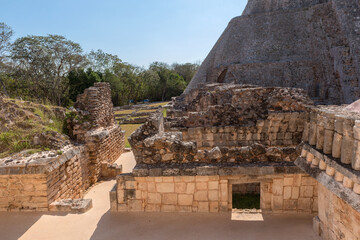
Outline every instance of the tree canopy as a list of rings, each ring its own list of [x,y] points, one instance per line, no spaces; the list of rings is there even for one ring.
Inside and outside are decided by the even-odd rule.
[[[4,23],[0,23],[0,90],[11,97],[37,101],[66,106],[75,101],[77,95],[83,92],[85,88],[92,86],[94,82],[109,82],[111,86],[114,105],[126,105],[131,100],[135,102],[144,100],[159,101],[169,100],[173,97],[181,94],[197,70],[199,65],[190,63],[182,64],[175,63],[171,65],[160,62],[154,62],[146,69],[124,62],[118,56],[99,50],[84,53],[80,45],[59,35],[36,36],[32,35],[21,37],[12,42],[10,41],[14,31]]]

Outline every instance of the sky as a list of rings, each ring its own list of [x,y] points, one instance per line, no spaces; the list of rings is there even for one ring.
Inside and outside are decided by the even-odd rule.
[[[233,17],[240,16],[246,4],[247,0],[71,0],[0,0],[0,21],[12,27],[15,32],[14,39],[28,35],[41,35],[54,34],[63,35],[68,39],[80,44],[85,52],[101,49],[105,52],[117,55],[125,62],[145,67],[155,61],[170,63],[202,62],[207,55],[230,21]]]

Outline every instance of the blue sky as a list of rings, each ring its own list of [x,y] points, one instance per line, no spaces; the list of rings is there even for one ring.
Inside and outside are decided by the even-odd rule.
[[[28,35],[36,35],[57,34],[62,35],[82,46],[85,52],[92,50],[101,49],[106,52],[118,55],[123,61],[146,67],[153,61],[160,61],[170,63],[176,62],[180,63],[202,61],[206,56],[232,18],[241,15],[247,1],[243,0],[104,0],[62,0],[58,1],[48,0],[0,0],[0,22],[4,22],[12,27],[15,32],[15,38]]]

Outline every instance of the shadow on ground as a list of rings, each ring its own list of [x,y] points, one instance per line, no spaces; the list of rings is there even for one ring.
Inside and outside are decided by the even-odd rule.
[[[0,240],[13,240],[18,239],[34,225],[41,217],[45,215],[58,216],[64,216],[68,213],[48,213],[50,212],[43,213],[39,213],[31,212],[27,213],[21,212],[15,213],[17,212],[2,212],[0,215]]]
[[[112,213],[108,211],[102,217],[98,224],[96,229],[90,240],[123,239],[154,239],[158,240],[179,239],[205,239],[209,240],[214,239],[237,239],[240,235],[242,240],[258,239],[277,240],[314,240],[318,239],[312,232],[312,216],[280,215],[264,215],[264,222],[230,221],[230,213],[205,214],[196,213]]]

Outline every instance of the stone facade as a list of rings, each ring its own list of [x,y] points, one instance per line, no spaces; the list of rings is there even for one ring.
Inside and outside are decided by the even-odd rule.
[[[67,115],[68,128],[75,144],[71,144],[58,151],[53,151],[38,153],[15,160],[12,156],[0,160],[0,205],[0,211],[48,211],[51,203],[69,199],[77,199],[82,198],[85,191],[102,177],[102,172],[107,178],[121,173],[121,167],[112,165],[124,151],[124,134],[119,125],[114,122],[109,83],[96,83],[94,87],[87,89],[84,94],[78,97],[77,108]],[[61,205],[52,209],[61,208]]]
[[[309,117],[305,123],[302,148],[302,153],[295,162],[296,165],[314,178],[320,183],[318,196],[319,200],[319,212],[318,217],[314,218],[314,231],[324,239],[338,240],[339,239],[359,239],[360,223],[360,178],[358,164],[360,160],[358,153],[358,124],[360,117],[358,113],[349,112],[342,106],[320,106],[310,110]]]
[[[261,208],[264,212],[268,211],[280,213],[317,212],[317,182],[312,178],[304,174],[279,174],[275,175],[267,175],[251,176],[247,175],[227,176],[185,176],[163,177],[141,177],[119,176],[117,180],[117,189],[113,193],[111,206],[113,211],[123,211],[170,212],[224,212],[231,211],[232,207],[232,185],[248,183],[260,183]]]
[[[200,83],[226,83],[255,84],[263,86],[296,87],[306,90],[310,97],[319,102],[335,104],[350,103],[360,98],[359,84],[360,72],[359,61],[360,51],[359,39],[360,35],[358,20],[360,16],[360,3],[355,0],[294,0],[290,1],[280,0],[250,0],[242,16],[232,19],[227,27],[208,55],[185,91],[186,94],[192,89],[196,89]]]

